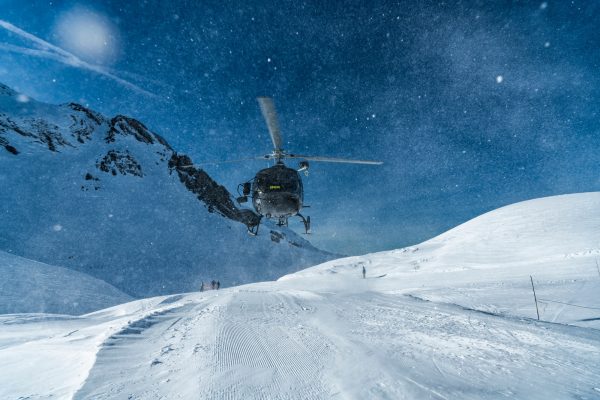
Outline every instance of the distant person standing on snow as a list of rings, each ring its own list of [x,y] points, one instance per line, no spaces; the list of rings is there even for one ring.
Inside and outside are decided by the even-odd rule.
[[[367,278],[366,277],[366,269],[364,265],[363,264],[362,271],[363,279]]]
[[[211,289],[214,290],[216,285],[216,284],[215,280],[212,280],[211,283]]]
[[[216,284],[216,289],[219,290],[220,286],[220,281],[217,281]]]

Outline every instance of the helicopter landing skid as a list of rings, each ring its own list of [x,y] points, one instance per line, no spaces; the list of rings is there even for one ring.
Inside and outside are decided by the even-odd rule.
[[[259,219],[259,222],[257,224],[252,226],[248,225],[247,227],[247,231],[249,235],[253,236],[257,236],[261,221]]]
[[[310,225],[310,216],[305,217],[298,212],[297,216],[302,219],[305,229],[305,234],[311,234]],[[257,236],[260,225],[260,220],[257,225],[247,226],[247,232],[252,236]],[[288,226],[288,218],[282,217],[277,221],[277,226]]]
[[[305,217],[299,213],[296,215],[299,216],[304,224],[305,228],[305,234],[309,234],[311,233],[310,228],[310,216]]]

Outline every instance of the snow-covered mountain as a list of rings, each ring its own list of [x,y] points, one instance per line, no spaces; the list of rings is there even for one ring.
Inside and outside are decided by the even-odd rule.
[[[106,399],[110,398],[253,399],[473,399],[492,398],[545,399],[596,398],[600,392],[600,317],[600,277],[594,261],[600,256],[600,193],[585,193],[539,199],[512,205],[481,216],[427,242],[404,249],[330,261],[272,282],[255,283],[223,290],[138,300],[77,318],[58,316],[16,315],[0,317],[0,398],[43,398]],[[538,322],[529,275],[534,277],[541,312]],[[366,279],[362,278],[362,266],[366,266]]]
[[[257,218],[253,211],[238,208],[227,190],[209,177],[203,170],[194,168],[188,156],[176,153],[162,137],[150,131],[139,121],[121,115],[109,118],[77,104],[53,105],[38,102],[5,86],[0,85],[0,232],[0,249],[23,257],[73,269],[103,280],[129,295],[137,297],[196,290],[203,281],[217,279],[225,286],[271,279],[332,258],[331,254],[320,251],[290,230],[265,224],[257,238],[246,234],[246,225],[256,224]]]
[[[0,314],[28,313],[67,314],[83,314],[133,300],[132,298],[103,281],[71,269],[48,265],[13,255],[0,251]]]

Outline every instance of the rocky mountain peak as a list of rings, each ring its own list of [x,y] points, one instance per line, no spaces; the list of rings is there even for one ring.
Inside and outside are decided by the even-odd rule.
[[[91,110],[77,103],[72,102],[67,104],[66,103],[66,107],[74,111],[82,113],[89,119],[97,125],[101,125],[105,120],[105,119],[101,114]]]

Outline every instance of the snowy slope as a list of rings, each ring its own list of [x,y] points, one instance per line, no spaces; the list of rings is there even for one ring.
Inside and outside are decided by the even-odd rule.
[[[441,272],[449,270],[467,270],[513,266],[523,266],[522,270],[525,274],[529,265],[546,264],[548,268],[553,268],[551,263],[600,256],[600,192],[591,192],[548,197],[517,203],[486,213],[417,246],[359,257],[347,258],[376,265],[378,260],[391,266],[390,273],[404,273],[405,269],[396,266],[407,266],[411,269],[432,272]],[[340,259],[319,266],[301,271],[298,275],[307,276],[314,274],[324,274],[334,271],[330,266],[339,264]]]
[[[489,212],[419,245],[392,251],[332,261],[281,279],[307,279],[310,285],[317,285],[328,276],[346,276],[357,273],[364,264],[371,276],[386,274],[403,282],[401,288],[395,283],[379,286],[388,290],[409,289],[412,294],[429,300],[442,301],[490,312],[535,317],[536,313],[531,287],[530,276],[534,279],[538,296],[542,300],[539,305],[541,317],[550,321],[600,327],[600,320],[595,318],[598,310],[585,306],[598,302],[600,275],[600,193],[594,192],[549,197],[518,203]],[[460,282],[458,289],[455,282]]]
[[[600,317],[600,279],[594,265],[600,234],[598,216],[600,193],[587,193],[534,200],[494,211],[420,245],[395,251],[337,260],[270,282],[258,283],[216,291],[155,298],[132,302],[77,318],[22,315],[0,317],[0,398],[40,398],[111,399],[115,398],[250,399],[366,399],[465,399],[498,398],[540,399],[595,398],[600,395]],[[527,280],[532,273],[550,297],[568,296],[573,304],[585,305],[586,309],[567,306],[560,312],[542,312],[542,321],[537,321]],[[587,317],[571,322],[578,310],[585,310]],[[529,297],[529,308],[523,306],[521,291]],[[367,269],[367,280],[360,277],[363,264]],[[478,239],[488,232],[485,245]],[[468,260],[458,264],[461,252]],[[548,249],[539,246],[539,242],[548,243]],[[452,304],[455,297],[464,304]]]
[[[70,269],[40,263],[0,251],[0,314],[25,313],[82,314],[133,300],[130,296],[126,295],[107,283],[84,274]]]
[[[162,137],[151,132],[140,122],[124,116],[108,118],[76,104],[56,106],[37,102],[0,85],[0,215],[0,249],[28,258],[77,270],[103,280],[132,296],[143,297],[198,289],[203,281],[218,279],[225,286],[280,277],[284,274],[333,258],[289,230],[268,225],[263,226],[258,237],[249,237],[244,223],[251,223],[257,217],[252,211],[237,208],[228,192],[201,170],[186,167],[192,160],[175,152]]]

